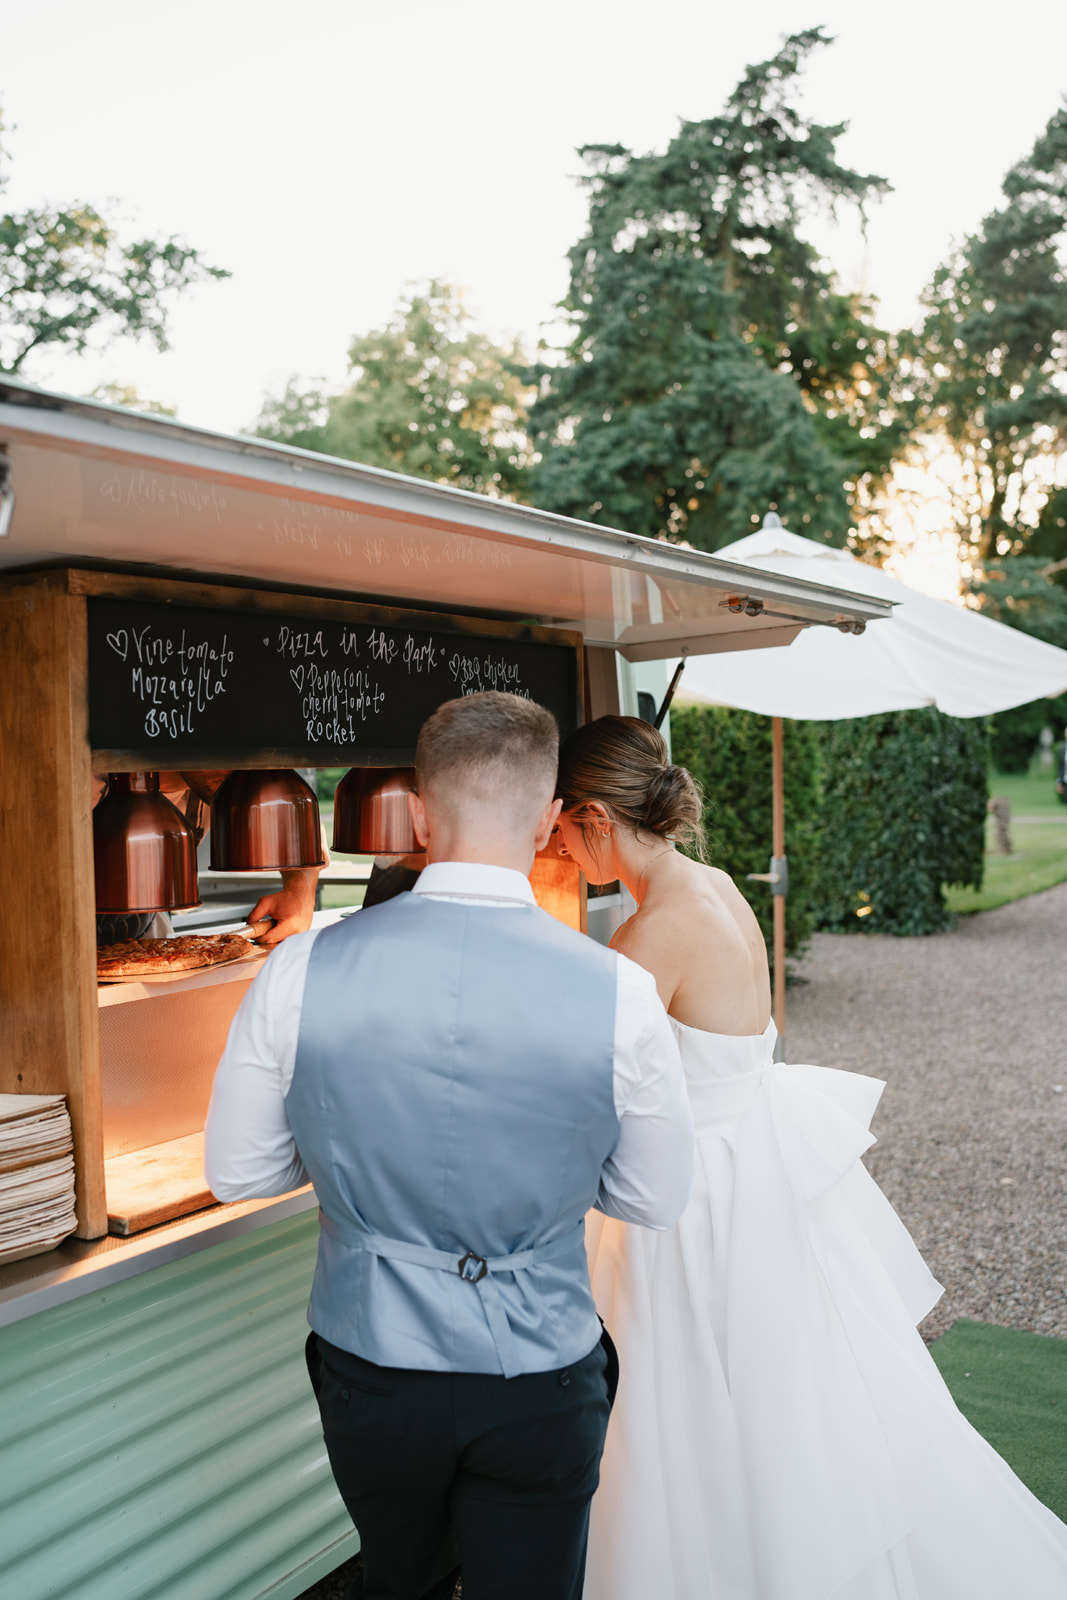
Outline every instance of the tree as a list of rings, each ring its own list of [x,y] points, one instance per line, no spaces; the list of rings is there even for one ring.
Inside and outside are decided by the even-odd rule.
[[[1053,116],[1028,156],[1010,169],[1002,185],[1005,200],[937,271],[924,296],[925,319],[907,347],[911,360],[909,400],[915,426],[948,439],[961,464],[958,527],[964,545],[982,562],[1022,552],[1030,543],[1055,480],[1055,464],[1067,438],[1067,161],[1067,108]]]
[[[100,400],[109,404],[144,413],[169,416],[177,416],[177,410],[175,406],[141,396],[135,386],[112,381],[96,385],[89,393],[87,398]]]
[[[18,373],[32,353],[44,346],[60,346],[80,354],[95,337],[149,336],[160,350],[167,349],[167,308],[180,291],[199,281],[229,277],[228,272],[205,263],[198,251],[173,239],[140,239],[124,244],[95,208],[80,202],[58,207],[42,206],[0,216],[0,372]],[[7,181],[0,171],[0,189]]]
[[[1061,108],[1050,120],[1029,154],[1009,170],[1001,186],[1004,200],[937,270],[924,296],[925,316],[919,329],[905,342],[905,401],[915,432],[952,449],[956,465],[956,523],[962,551],[974,568],[969,590],[977,605],[998,620],[1067,649],[1067,509],[1067,492],[1060,483],[1060,466],[1067,437],[1067,109]],[[1063,727],[1067,697],[1016,707],[993,718],[992,758],[1002,771],[1026,770],[1044,726]]]
[[[991,562],[982,567],[970,585],[971,592],[978,597],[980,608],[995,619],[1063,649],[1067,649],[1067,586],[1061,581],[1064,575],[1062,567],[1058,572],[1042,557],[1028,554]]]
[[[321,380],[306,380],[291,376],[280,396],[266,396],[252,431],[258,436],[297,447],[322,453],[345,454],[340,450],[330,450],[327,443],[326,430],[330,414],[330,395],[322,386]]]
[[[999,621],[1067,650],[1067,489],[1050,496],[1024,554],[979,564],[968,586],[980,609]],[[1026,772],[1047,725],[1058,739],[1067,720],[1067,694],[1055,698],[1045,698],[996,714],[992,719],[992,760],[1001,772]]]
[[[830,41],[820,28],[789,37],[775,56],[748,69],[719,116],[683,124],[663,154],[637,156],[617,144],[583,148],[590,201],[587,233],[570,251],[571,283],[564,305],[573,329],[564,365],[541,365],[531,424],[542,458],[531,484],[536,502],[554,509],[714,549],[740,535],[771,504],[799,529],[843,543],[850,523],[850,502],[884,476],[901,434],[889,404],[891,365],[888,339],[871,324],[869,304],[841,293],[800,230],[805,214],[845,203],[860,207],[886,190],[885,180],[842,167],[833,153],[843,128],[806,120],[788,98],[810,51]]]
[[[517,349],[499,347],[472,327],[458,291],[436,280],[406,295],[386,327],[353,339],[348,353],[353,382],[337,395],[293,379],[280,397],[266,400],[255,430],[261,436],[502,497],[522,496],[531,459],[525,429],[530,390],[519,375],[523,357]]]

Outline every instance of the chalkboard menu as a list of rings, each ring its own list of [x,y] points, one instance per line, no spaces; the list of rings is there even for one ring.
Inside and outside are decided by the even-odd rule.
[[[423,722],[443,701],[493,688],[535,699],[553,712],[565,737],[577,721],[576,653],[566,645],[441,629],[331,620],[315,617],[90,598],[88,605],[90,743],[95,750],[145,752],[160,769],[176,768],[189,761],[284,750],[301,765],[359,764],[360,760],[412,753]]]

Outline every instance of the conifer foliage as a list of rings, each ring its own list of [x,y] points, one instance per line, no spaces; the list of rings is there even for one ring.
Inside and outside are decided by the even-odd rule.
[[[806,120],[794,102],[797,77],[811,51],[829,41],[820,28],[789,37],[775,57],[748,68],[720,115],[683,124],[663,154],[637,155],[617,145],[587,146],[588,230],[570,252],[571,284],[565,304],[573,334],[562,365],[541,365],[531,427],[542,458],[532,477],[532,498],[542,506],[646,534],[686,540],[712,550],[749,531],[754,517],[773,505],[796,530],[843,544],[850,525],[850,493],[886,472],[897,437],[888,398],[885,337],[869,322],[867,306],[842,294],[801,230],[805,215],[844,204],[861,208],[886,190],[885,180],[843,167],[834,152],[843,127]]]

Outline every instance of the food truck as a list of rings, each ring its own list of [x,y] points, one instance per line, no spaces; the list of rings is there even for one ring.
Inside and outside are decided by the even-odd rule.
[[[857,630],[889,612],[883,602],[739,567],[714,556],[396,474],[0,380],[0,1094],[65,1096],[74,1144],[76,1227],[63,1241],[31,1255],[0,1251],[0,1592],[27,1600],[65,1594],[83,1600],[290,1600],[358,1550],[358,1540],[333,1486],[301,1353],[318,1223],[311,1188],[265,1202],[217,1205],[203,1185],[200,1150],[212,1076],[232,1015],[263,960],[260,953],[155,980],[97,983],[98,911],[120,909],[94,863],[93,774],[109,775],[109,792],[159,802],[156,774],[181,772],[193,796],[223,774],[279,775],[324,768],[395,770],[410,766],[420,724],[443,700],[493,687],[534,697],[554,711],[564,735],[586,718],[636,707],[632,668],[701,652],[785,646],[807,625]],[[571,863],[547,862],[532,875],[541,904],[583,930],[591,925],[587,889]],[[235,801],[236,833],[253,801]]]

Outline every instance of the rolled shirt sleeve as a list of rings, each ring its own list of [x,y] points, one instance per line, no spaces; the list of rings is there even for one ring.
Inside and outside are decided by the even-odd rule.
[[[294,1071],[301,1002],[314,933],[291,936],[274,950],[251,985],[233,1019],[224,1053],[216,1071],[205,1131],[205,1178],[212,1192],[222,1202],[274,1197],[300,1187],[309,1181],[294,1141],[285,1110],[285,1099]]]
[[[610,1216],[658,1230],[668,1229],[679,1219],[690,1197],[695,1155],[694,1131],[678,1046],[651,974],[619,954],[615,1047],[615,1104],[621,1132],[615,1150],[603,1168],[596,1208]]]

